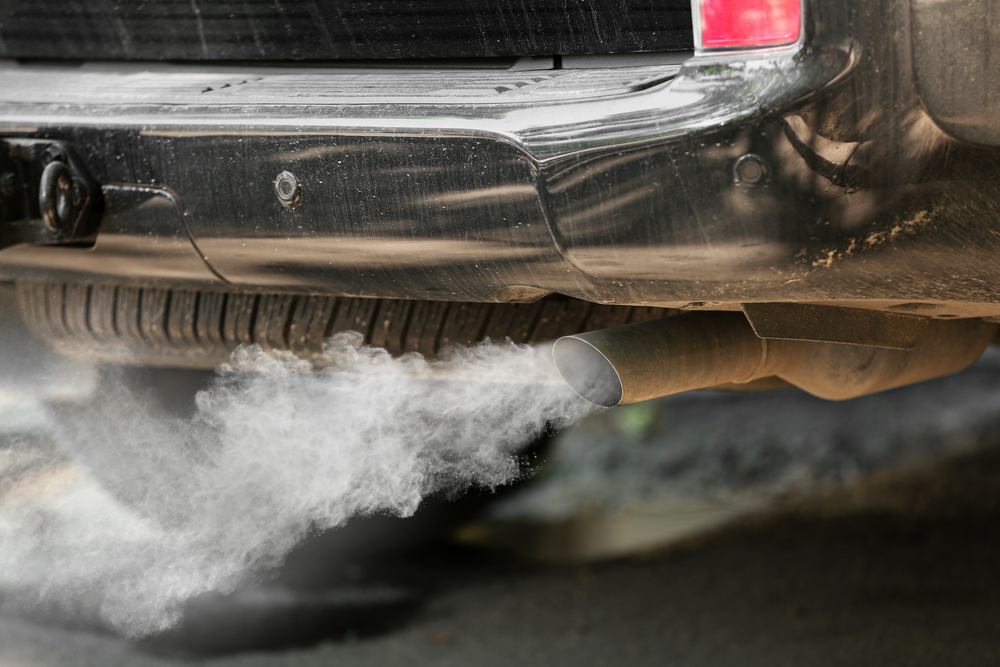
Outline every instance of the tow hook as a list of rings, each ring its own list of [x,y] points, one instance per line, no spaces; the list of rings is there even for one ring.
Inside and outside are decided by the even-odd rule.
[[[2,138],[0,142],[0,249],[19,244],[62,244],[85,245],[94,243],[101,216],[103,198],[99,184],[92,179],[68,145],[62,141],[43,139]]]

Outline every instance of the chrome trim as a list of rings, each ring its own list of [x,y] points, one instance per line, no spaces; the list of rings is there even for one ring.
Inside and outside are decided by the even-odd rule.
[[[601,78],[601,86],[544,93],[485,94],[464,88],[467,83],[496,73],[461,70],[442,72],[376,70],[363,76],[353,72],[277,72],[257,87],[226,94],[222,98],[205,99],[200,88],[263,77],[238,70],[201,72],[126,66],[124,74],[119,69],[0,64],[0,130],[6,134],[69,127],[113,127],[155,137],[268,133],[344,132],[400,136],[410,132],[494,137],[522,147],[540,159],[577,150],[592,142],[628,144],[663,138],[756,115],[812,93],[842,74],[848,65],[848,55],[839,50],[802,53],[788,48],[747,59],[694,58],[683,64],[594,70],[550,70],[530,73],[555,80]],[[397,93],[439,78],[455,82],[453,88],[435,95],[424,92]],[[361,79],[378,81],[367,94],[348,93]],[[525,71],[505,72],[502,79],[513,83],[526,78]],[[751,96],[740,90],[749,84],[754,86]]]
[[[506,300],[512,293],[553,291],[604,303],[674,302],[695,290],[664,289],[664,280],[702,275],[692,268],[730,267],[715,278],[784,252],[779,245],[765,244],[748,256],[735,238],[709,245],[713,260],[706,264],[701,249],[683,258],[688,239],[709,239],[697,209],[733,197],[732,165],[764,122],[780,128],[780,114],[838,80],[852,67],[850,50],[836,46],[780,50],[744,58],[696,57],[677,65],[502,73],[506,81],[538,80],[575,83],[555,91],[439,95],[424,84],[433,77],[458,83],[498,76],[497,72],[374,71],[381,94],[340,96],[337,91],[368,85],[354,73],[331,71],[274,72],[255,87],[207,96],[175,89],[211,81],[245,80],[238,68],[221,73],[151,67],[143,74],[106,67],[4,66],[0,94],[0,133],[64,137],[84,156],[98,181],[152,185],[170,189],[206,265],[228,282],[245,287],[315,291],[347,295],[479,301]],[[45,268],[51,277],[82,278],[64,259],[83,248],[33,248],[34,274]],[[302,184],[302,203],[289,211],[273,196],[274,175],[288,169]],[[778,214],[770,185],[739,205],[752,217]],[[22,276],[26,265],[13,248],[0,252],[0,278]],[[717,165],[725,180],[706,180],[695,195],[686,183],[687,176]],[[602,82],[584,90],[579,82]]]

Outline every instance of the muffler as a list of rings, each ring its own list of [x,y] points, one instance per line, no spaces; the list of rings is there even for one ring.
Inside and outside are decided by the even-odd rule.
[[[998,326],[978,319],[932,320],[917,345],[908,351],[847,344],[759,338],[741,312],[699,312],[563,337],[556,341],[552,352],[557,369],[569,386],[586,400],[607,408],[688,391],[777,377],[823,399],[844,400],[954,373],[967,367],[980,356],[997,333]]]

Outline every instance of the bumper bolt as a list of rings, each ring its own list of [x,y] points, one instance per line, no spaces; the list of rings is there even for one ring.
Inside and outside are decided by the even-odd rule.
[[[287,171],[282,171],[276,178],[274,182],[274,186],[277,197],[283,206],[289,209],[295,208],[301,202],[301,188],[294,174]]]
[[[748,154],[739,158],[736,163],[734,169],[737,182],[749,186],[756,186],[763,185],[768,180],[769,170],[767,164],[758,155]]]

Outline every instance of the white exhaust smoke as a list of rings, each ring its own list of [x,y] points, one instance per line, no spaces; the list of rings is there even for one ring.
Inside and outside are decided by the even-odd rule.
[[[106,517],[91,522],[84,512],[63,521],[39,518],[37,506],[7,502],[11,490],[0,487],[0,588],[27,590],[50,601],[100,595],[102,618],[126,635],[139,636],[163,630],[177,622],[183,601],[206,590],[228,591],[255,574],[279,564],[291,548],[309,532],[339,526],[353,516],[384,512],[405,516],[414,512],[426,494],[474,485],[497,486],[518,477],[516,451],[550,427],[562,427],[594,409],[561,383],[546,348],[487,343],[451,350],[443,361],[431,363],[414,354],[393,360],[385,351],[362,346],[359,334],[342,334],[327,343],[333,366],[321,371],[290,355],[245,348],[235,352],[232,365],[219,370],[209,388],[197,394],[195,417],[185,420],[156,413],[149,401],[122,383],[108,382],[89,401],[61,407],[55,437],[144,520]]]

